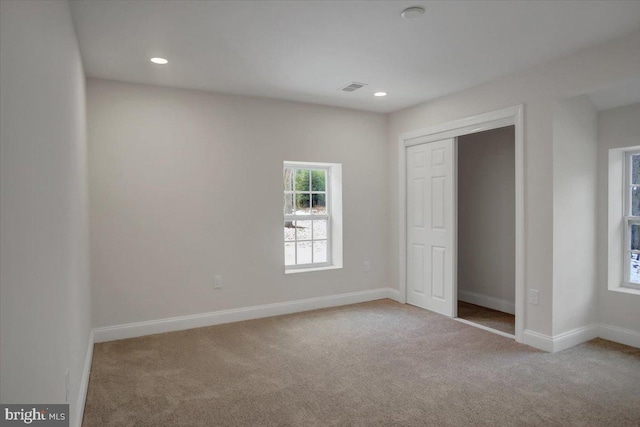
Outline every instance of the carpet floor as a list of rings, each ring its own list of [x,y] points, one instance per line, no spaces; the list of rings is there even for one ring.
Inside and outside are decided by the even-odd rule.
[[[515,316],[513,315],[488,308],[460,301],[458,301],[458,317],[484,326],[514,335],[515,335]]]
[[[385,300],[373,302],[110,342],[95,345],[83,426],[495,426],[638,426],[640,422],[640,350],[597,339],[555,354],[544,353],[509,339],[421,309]]]

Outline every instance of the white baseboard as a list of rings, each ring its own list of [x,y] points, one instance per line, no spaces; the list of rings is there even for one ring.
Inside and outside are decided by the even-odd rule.
[[[524,330],[522,338],[522,342],[525,344],[538,349],[549,352],[553,352],[553,337],[530,330]]]
[[[636,331],[605,324],[601,324],[599,328],[599,337],[603,339],[634,347],[640,348],[640,332]]]
[[[577,328],[570,331],[553,336],[553,348],[552,352],[558,352],[590,340],[597,338],[599,335],[599,324],[592,324],[584,327]]]
[[[529,330],[525,330],[523,336],[523,343],[542,350],[550,352],[556,352],[561,351],[582,343],[599,337],[611,341],[631,346],[640,348],[640,332],[602,324],[592,324],[587,326],[579,328],[553,336],[553,337]]]
[[[388,294],[387,298],[393,300],[397,302],[400,302],[400,293],[398,289],[390,288],[386,288],[388,293]]]
[[[192,315],[98,328],[92,331],[83,374],[77,406],[77,413],[81,418],[90,371],[94,343],[104,342],[174,331],[210,326],[220,324],[299,312],[389,298],[396,301],[400,299],[399,289],[390,288],[380,288],[371,290],[271,304]],[[640,332],[603,324],[593,324],[551,337],[528,329],[523,332],[522,343],[549,352],[557,352],[598,337],[623,344],[640,348]],[[480,303],[463,299],[459,296],[460,300],[474,304]],[[509,312],[504,309],[489,307],[503,311]],[[480,295],[466,292],[466,297],[470,294]],[[483,302],[482,306],[489,306]]]
[[[461,289],[458,289],[458,300],[471,304],[473,304],[511,314],[515,315],[515,303],[505,300]]]
[[[74,426],[81,427],[86,399],[92,361],[94,342],[94,333],[93,330],[90,332],[88,346],[85,358],[81,381],[79,387],[77,403],[76,404],[75,418]]]
[[[96,343],[104,342],[155,334],[216,325],[220,324],[267,317],[364,302],[388,298],[397,300],[399,296],[398,289],[380,288],[378,289],[356,292],[270,304],[191,315],[127,324],[98,328],[94,328],[94,338]]]

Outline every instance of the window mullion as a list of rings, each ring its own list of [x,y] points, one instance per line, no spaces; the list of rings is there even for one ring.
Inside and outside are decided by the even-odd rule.
[[[325,173],[325,207],[327,215],[331,214],[331,203],[330,199],[331,199],[330,195],[331,187],[331,178],[330,169],[327,169]]]
[[[310,240],[311,248],[311,262],[313,265],[314,261],[314,247],[313,228],[313,219],[311,222],[311,242]]]
[[[312,174],[313,176],[313,172],[311,169],[308,171],[309,179],[309,212],[311,216],[313,213],[313,188],[312,184],[313,179]],[[314,253],[313,248],[314,250],[313,239],[313,219],[310,220],[311,228],[311,239],[310,244],[311,248],[311,264],[315,263],[314,262]]]
[[[293,198],[293,214],[297,216],[297,180],[298,168],[294,169],[293,184],[293,189],[294,193]],[[294,224],[295,238],[295,261],[294,265],[298,265],[298,236],[297,221],[297,217]]]
[[[293,222],[294,230],[294,247],[295,251],[294,252],[295,256],[294,265],[297,265],[298,261],[298,253],[297,249],[298,245],[298,241],[297,232],[298,234],[297,227],[297,221],[295,221]],[[295,206],[295,201],[294,204]]]

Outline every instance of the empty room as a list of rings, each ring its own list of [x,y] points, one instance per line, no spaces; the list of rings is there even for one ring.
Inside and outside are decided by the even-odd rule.
[[[640,1],[432,1],[0,0],[0,425],[85,426],[639,426],[640,417]]]

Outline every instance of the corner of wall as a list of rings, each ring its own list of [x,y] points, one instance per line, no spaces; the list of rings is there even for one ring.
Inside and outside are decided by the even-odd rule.
[[[82,423],[85,405],[88,389],[89,380],[93,357],[94,341],[94,332],[92,328],[89,335],[88,344],[82,371],[82,375],[76,404],[74,418],[70,422],[71,425],[81,427]]]

